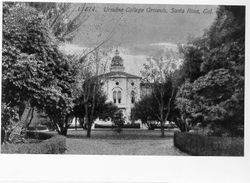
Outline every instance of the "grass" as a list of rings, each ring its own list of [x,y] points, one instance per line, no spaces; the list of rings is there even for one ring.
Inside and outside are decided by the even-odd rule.
[[[120,133],[115,132],[110,129],[93,129],[91,138],[86,138],[86,131],[78,130],[71,130],[68,132],[68,136],[66,140],[67,149],[66,154],[78,154],[101,155],[187,155],[174,147],[173,142],[173,137],[174,131],[166,131],[166,137],[161,139],[160,135],[160,131],[158,130],[151,131],[147,130],[131,129],[125,129]]]

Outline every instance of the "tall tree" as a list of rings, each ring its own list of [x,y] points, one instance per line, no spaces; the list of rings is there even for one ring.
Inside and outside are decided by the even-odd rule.
[[[54,44],[53,38],[42,16],[34,9],[29,7],[24,4],[11,4],[7,3],[4,3],[3,26],[3,60],[2,69],[3,73],[2,80],[2,102],[8,104],[8,106],[15,108],[19,114],[19,121],[14,129],[11,137],[19,136],[27,127],[29,119],[31,118],[34,107],[41,108],[42,110],[47,103],[46,94],[53,93],[59,93],[69,98],[72,97],[70,88],[73,81],[73,70],[66,58],[58,49],[57,45]]]
[[[49,27],[53,34],[58,40],[62,42],[67,41],[72,41],[72,40],[80,28],[88,18],[88,12],[84,10],[86,10],[86,3],[79,4],[65,3],[42,2],[41,2],[28,2],[27,5],[34,8],[43,15],[46,20],[46,23],[48,27]]]
[[[188,45],[188,48],[193,47],[196,55],[202,54],[199,57],[199,62],[195,63],[191,72],[187,72],[188,66],[184,64],[183,67],[184,75],[195,76],[195,77],[188,77],[192,90],[186,90],[185,83],[180,89],[178,95],[177,105],[180,111],[187,101],[194,103],[198,101],[201,105],[201,111],[199,111],[204,117],[205,122],[220,125],[220,128],[226,128],[232,132],[244,123],[244,73],[245,51],[245,6],[220,6],[217,11],[217,15],[215,20],[211,26],[204,34],[201,38],[197,38]],[[184,55],[184,60],[188,63],[191,55],[194,55],[192,50],[185,49],[187,51]],[[184,93],[193,93],[193,99]],[[197,72],[199,73],[196,77]]]
[[[166,121],[169,117],[171,109],[176,92],[176,87],[173,75],[174,71],[176,68],[176,63],[179,58],[179,55],[173,52],[169,51],[163,56],[165,57],[147,59],[149,60],[148,61],[144,66],[144,70],[141,72],[143,77],[144,82],[151,83],[152,89],[152,95],[157,103],[157,108],[155,112],[157,115],[158,120],[160,121],[161,127],[161,136],[164,137],[164,125]]]
[[[143,124],[147,125],[148,129],[153,131],[158,124],[159,122],[159,120],[156,114],[158,112],[154,110],[157,109],[157,104],[152,95],[150,95],[142,98],[140,101],[136,102],[134,106],[131,110],[131,119],[134,120],[141,120],[142,124]]]
[[[80,118],[80,123],[83,128],[88,130],[88,125],[90,124],[92,126],[94,120],[98,118],[102,120],[106,120],[111,119],[111,121],[114,117],[114,114],[118,111],[118,107],[112,103],[110,102],[106,102],[107,99],[106,96],[100,88],[99,87],[97,92],[96,90],[96,96],[95,105],[93,105],[93,99],[92,100],[93,95],[89,95],[88,99],[86,102],[86,93],[82,92],[80,96],[79,97],[75,99],[74,104],[75,102],[74,109],[74,116]],[[88,83],[90,88],[89,89],[89,94],[93,91],[93,86]],[[92,113],[93,106],[94,106],[94,112]],[[92,121],[91,122],[88,120],[92,119]],[[84,86],[82,87],[86,87],[88,86]]]

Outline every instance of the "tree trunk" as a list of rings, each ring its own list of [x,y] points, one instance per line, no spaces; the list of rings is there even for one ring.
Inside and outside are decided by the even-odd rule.
[[[87,137],[90,138],[91,136],[91,126],[88,122],[87,133]]]
[[[63,127],[65,128],[62,128],[60,134],[64,136],[68,136],[67,135],[68,128],[67,127]]]
[[[164,90],[163,92],[164,88],[162,87],[161,86],[160,95],[161,93],[160,98],[161,96],[160,101],[160,115],[161,129],[161,136],[162,138],[165,137],[164,128],[165,119],[164,118]]]
[[[23,141],[22,136],[22,132],[26,130],[28,122],[29,122],[29,118],[31,117],[32,109],[30,105],[30,103],[28,100],[25,104],[25,108],[21,116],[21,118],[13,129],[9,136],[9,140],[15,143],[16,142],[18,142]]]
[[[164,121],[161,121],[161,137],[165,137],[164,123]]]
[[[67,136],[68,129],[71,123],[72,123],[73,117],[71,116],[67,116],[64,123],[62,125],[60,131],[61,131],[61,135]]]
[[[34,107],[31,109],[31,113],[30,118],[27,124],[27,128],[28,128],[32,121],[34,116]]]
[[[85,125],[84,120],[84,116],[83,118],[79,118],[79,120],[80,126],[84,129],[82,130],[86,130],[86,126],[83,125]]]
[[[161,136],[162,138],[165,137],[164,128],[165,121],[163,113],[164,113],[164,105],[163,101],[164,103],[163,99],[163,95],[161,98],[161,103],[162,101],[160,108],[160,115],[161,119],[160,117],[161,129]]]
[[[87,137],[89,137],[90,139],[91,135],[91,127],[93,123],[94,115],[95,108],[96,98],[97,89],[98,85],[97,87],[98,83],[98,78],[97,76],[97,81],[94,82],[94,86],[92,96],[92,103],[90,116],[88,120],[89,120],[88,124],[87,133]],[[98,49],[96,52],[96,71],[95,75],[98,76],[99,64]]]
[[[5,131],[3,127],[1,127],[1,143],[2,145],[5,141]]]
[[[88,112],[88,103],[86,103],[85,106],[85,115],[86,113],[85,117],[86,123],[87,133],[87,137],[89,137],[90,139],[91,133],[91,123]]]
[[[77,130],[77,122],[79,118],[77,116],[75,119],[75,130]],[[79,121],[80,121],[80,120],[79,119]]]

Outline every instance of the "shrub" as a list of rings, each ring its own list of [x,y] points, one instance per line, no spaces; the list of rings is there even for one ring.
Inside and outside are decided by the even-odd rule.
[[[28,127],[28,130],[48,130],[47,126],[31,126],[33,127]]]
[[[132,123],[130,124],[125,124],[124,123],[123,128],[134,128],[139,129],[140,128],[140,124],[138,123]]]
[[[1,153],[18,154],[16,153],[25,154],[59,154],[63,153],[66,149],[66,138],[63,136],[59,135],[55,135],[46,133],[28,132],[27,131],[27,136],[30,138],[36,139],[43,140],[42,142],[38,143],[32,143],[8,144],[4,144],[1,149]]]
[[[98,124],[94,124],[94,128],[114,128],[114,125],[110,125]]]
[[[140,129],[140,124],[138,123],[134,123],[130,124],[125,124],[121,127],[123,128],[127,128]],[[94,127],[97,128],[115,128],[115,126],[113,125],[109,125],[99,124],[95,124]]]
[[[115,131],[119,133],[121,132],[125,122],[124,116],[122,111],[120,110],[121,111],[117,111],[114,115],[113,119],[115,126]]]
[[[27,131],[26,134],[26,138],[37,139],[42,140],[46,140],[51,138],[55,136],[55,134],[40,132],[31,131]]]
[[[235,137],[220,137],[206,136],[198,134],[193,133],[181,132],[176,132],[174,135],[174,145],[179,148],[179,149],[192,155],[203,156],[243,156],[244,154],[244,142],[243,138]]]

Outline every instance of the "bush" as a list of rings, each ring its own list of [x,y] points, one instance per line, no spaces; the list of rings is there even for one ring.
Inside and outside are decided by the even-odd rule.
[[[123,128],[134,128],[139,129],[140,128],[140,124],[138,123],[132,123],[130,124],[125,124],[124,123]]]
[[[125,124],[121,127],[123,128],[127,128],[140,129],[140,124],[138,123],[134,123],[130,124]],[[109,125],[95,124],[94,127],[97,128],[114,128],[117,126],[113,125]]]
[[[15,154],[19,153],[20,154],[59,154],[63,153],[66,149],[66,139],[65,137],[60,135],[56,135],[45,133],[31,132],[27,132],[27,137],[35,139],[44,140],[39,143],[30,143],[10,144],[6,144],[2,145],[1,150],[2,148],[1,153]]]
[[[113,121],[115,125],[115,131],[119,133],[121,132],[123,127],[125,123],[125,120],[123,112],[120,110],[116,112],[115,113],[113,119]]]
[[[45,126],[31,126],[33,127],[28,127],[28,130],[47,130],[49,129]]]
[[[174,135],[174,145],[179,148],[179,149],[192,155],[203,156],[243,156],[244,154],[244,142],[243,138],[229,137],[220,137],[206,136],[198,134],[193,133],[181,132],[176,132]]]
[[[114,125],[106,125],[98,124],[94,124],[94,128],[114,128]]]
[[[49,133],[42,132],[28,131],[26,132],[26,136],[27,140],[29,138],[33,139],[46,140],[51,138],[57,135]]]

